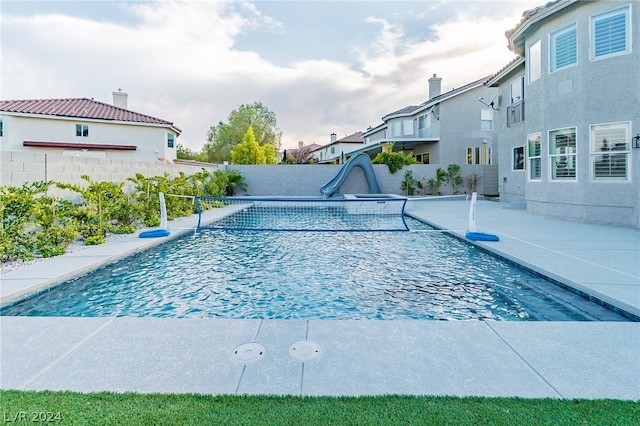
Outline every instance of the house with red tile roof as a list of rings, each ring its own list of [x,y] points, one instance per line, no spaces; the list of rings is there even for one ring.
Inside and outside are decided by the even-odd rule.
[[[172,122],[133,111],[127,110],[127,94],[122,91],[113,92],[114,105],[85,98],[12,100],[0,100],[0,138],[2,151],[48,153],[71,156],[115,159],[146,162],[172,162],[176,157],[176,140],[181,132]]]

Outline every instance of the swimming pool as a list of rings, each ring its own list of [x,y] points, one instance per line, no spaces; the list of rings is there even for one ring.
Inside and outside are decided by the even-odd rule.
[[[434,230],[421,222],[406,218],[412,232],[277,232],[206,230],[168,242],[156,248],[125,259],[2,310],[1,315],[63,316],[116,316],[196,318],[279,319],[341,319],[516,320],[580,321],[589,320],[628,321],[625,317],[572,293],[537,275],[457,239]]]

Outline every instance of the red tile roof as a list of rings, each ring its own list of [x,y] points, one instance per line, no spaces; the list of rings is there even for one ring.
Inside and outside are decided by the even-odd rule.
[[[64,117],[71,117],[101,120],[133,122],[138,123],[166,125],[172,127],[179,133],[182,132],[172,124],[174,123],[168,121],[131,111],[108,104],[85,98],[68,98],[64,99],[46,99],[24,100],[0,100],[0,111],[25,114],[44,115]]]

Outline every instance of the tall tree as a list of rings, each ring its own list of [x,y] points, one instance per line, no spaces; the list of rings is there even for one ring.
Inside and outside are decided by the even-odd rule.
[[[242,105],[230,113],[227,123],[221,122],[210,128],[207,134],[207,142],[203,150],[209,161],[219,163],[232,160],[231,151],[237,144],[241,143],[249,128],[253,128],[254,137],[259,146],[273,146],[274,153],[280,149],[282,131],[278,129],[276,115],[259,101],[249,105]]]
[[[262,147],[257,142],[255,138],[252,126],[249,127],[244,137],[242,142],[233,147],[231,151],[231,159],[233,164],[267,164],[265,153]]]

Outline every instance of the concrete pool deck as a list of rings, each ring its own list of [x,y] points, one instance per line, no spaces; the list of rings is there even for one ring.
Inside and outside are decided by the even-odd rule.
[[[503,396],[567,398],[607,398],[640,400],[640,322],[569,322],[254,320],[125,318],[0,317],[0,389],[164,392],[222,394],[362,395],[393,394]],[[546,219],[495,202],[479,200],[476,213],[479,230],[497,234],[501,241],[478,244],[488,249],[636,315],[640,315],[640,230],[583,224]],[[88,270],[161,242],[131,237],[40,262],[2,275],[0,290],[2,304],[20,298],[37,288],[54,285],[80,271]],[[414,201],[410,213],[438,227],[464,236],[468,219],[468,201],[444,199]],[[171,222],[172,236],[192,231],[198,219],[192,217]]]

